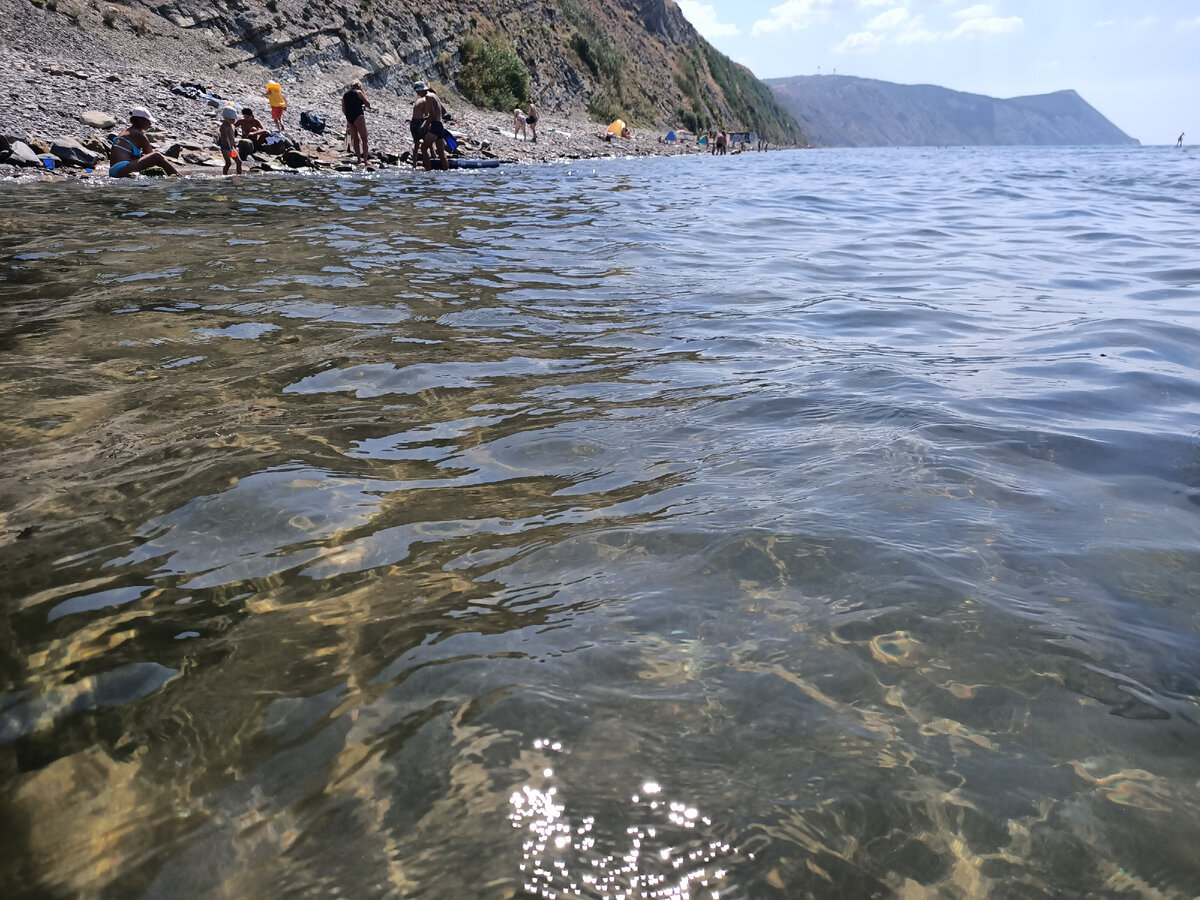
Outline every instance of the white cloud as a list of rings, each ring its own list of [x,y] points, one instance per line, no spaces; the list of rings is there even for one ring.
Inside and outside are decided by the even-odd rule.
[[[922,26],[922,17],[918,16],[911,21],[910,25],[896,36],[896,42],[903,45],[907,44],[933,42],[941,39],[945,36]]]
[[[946,35],[947,39],[967,38],[982,35],[1007,34],[1022,30],[1024,26],[1023,20],[1018,16],[1004,17],[997,16],[990,5],[981,3],[956,11],[952,16],[961,22]]]
[[[795,31],[804,30],[814,23],[827,17],[827,9],[833,0],[787,0],[783,4],[771,8],[768,17],[756,21],[752,27],[752,34],[756,35],[784,31]]]
[[[1185,19],[1178,22],[1175,27],[1180,30],[1195,28],[1200,28],[1200,16],[1198,16],[1193,19]]]
[[[993,11],[990,6],[983,4],[979,4],[954,12],[953,17],[961,19],[976,19],[987,18],[993,16]]]
[[[1148,15],[1137,22],[1136,27],[1140,29],[1149,29],[1158,25],[1159,21],[1158,17],[1153,15]]]
[[[1117,22],[1114,20],[1106,20],[1096,21],[1093,25],[1094,28],[1107,28],[1116,26]]]
[[[901,7],[894,7],[877,15],[867,23],[866,28],[871,31],[883,31],[897,28],[906,22],[909,18],[908,9]]]
[[[736,24],[728,23],[722,23],[714,6],[702,3],[697,0],[677,0],[680,10],[702,36],[710,40],[714,38],[738,35],[740,32]]]
[[[849,35],[840,44],[833,48],[835,53],[860,52],[872,52],[878,49],[885,40],[882,35],[864,31]]]

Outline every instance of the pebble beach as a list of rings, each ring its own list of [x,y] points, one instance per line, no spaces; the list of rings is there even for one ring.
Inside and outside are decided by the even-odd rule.
[[[289,105],[284,121],[286,135],[300,145],[291,165],[262,153],[245,159],[245,172],[353,169],[353,157],[348,153],[339,101],[346,84],[339,75],[318,69],[278,73],[250,63],[229,69],[185,32],[171,58],[138,59],[145,45],[135,35],[105,34],[105,42],[92,41],[58,17],[23,5],[0,28],[0,40],[6,48],[0,60],[9,98],[0,115],[0,134],[9,147],[0,142],[0,177],[107,177],[106,149],[110,136],[125,126],[131,108],[145,105],[156,119],[149,136],[156,149],[170,152],[185,175],[220,174],[223,160],[215,142],[220,108],[228,102],[239,109],[249,105],[261,121],[270,124],[270,111],[264,91],[267,82],[279,81]],[[512,136],[513,114],[479,109],[442,85],[433,84],[453,117],[451,124],[465,158],[492,158],[511,164],[569,159],[704,153],[694,143],[662,144],[663,129],[634,129],[632,140],[602,140],[605,125],[577,113],[541,109],[537,142]],[[366,113],[372,168],[408,165],[406,154],[412,148],[408,125],[414,96],[395,84],[376,90],[368,84],[366,92],[373,108]],[[52,152],[56,146],[73,145],[95,154],[93,165],[72,161]],[[328,127],[319,135],[300,128],[300,114],[307,111],[323,116]]]

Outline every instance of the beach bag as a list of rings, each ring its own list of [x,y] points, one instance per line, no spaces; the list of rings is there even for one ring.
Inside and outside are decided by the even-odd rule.
[[[326,128],[326,123],[323,117],[314,112],[309,111],[305,111],[300,114],[300,126],[304,129],[316,134],[323,134]]]

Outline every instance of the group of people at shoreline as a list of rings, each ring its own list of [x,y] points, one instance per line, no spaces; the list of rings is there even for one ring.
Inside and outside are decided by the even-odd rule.
[[[251,106],[242,107],[240,116],[231,102],[220,109],[217,143],[224,160],[223,174],[242,174],[241,141],[249,141],[255,151],[271,152],[270,145],[286,140],[284,120],[287,102],[278,83],[270,82],[264,92],[271,109],[271,120],[277,137],[255,116]],[[456,140],[445,125],[451,117],[439,96],[422,81],[412,84],[416,95],[408,124],[413,142],[410,158],[414,167],[450,169],[448,151],[456,149]],[[147,134],[155,121],[145,106],[131,109],[128,125],[111,142],[109,176],[124,178],[156,167],[168,176],[181,174],[175,163],[151,144]],[[373,109],[361,81],[354,81],[341,95],[341,109],[346,122],[347,151],[352,153],[358,165],[368,166],[370,157],[365,112]],[[531,99],[527,111],[517,106],[513,111],[513,136],[536,143],[539,110]],[[709,131],[698,143],[707,143],[710,153],[720,155],[728,153],[730,135],[723,131]],[[607,142],[617,137],[629,140],[633,137],[625,121],[617,119],[599,136]],[[301,125],[308,128],[302,114]]]
[[[423,81],[412,85],[416,95],[409,123],[413,144],[411,159],[414,167],[449,169],[448,151],[456,145],[445,124],[450,115],[441,100]],[[136,106],[130,112],[128,125],[111,141],[109,176],[127,177],[156,167],[170,177],[182,174],[170,158],[153,147],[146,133],[154,126],[154,118],[145,106]],[[256,150],[263,150],[275,139],[249,106],[242,107],[240,119],[235,105],[227,104],[219,112],[217,143],[224,160],[223,174],[242,173],[242,159],[238,151],[239,139],[250,141]],[[347,144],[359,165],[369,164],[369,150],[365,111],[373,109],[361,81],[354,81],[342,95],[341,106],[346,122]],[[271,107],[271,118],[276,132],[282,133],[287,102],[278,83],[271,82],[264,91]],[[536,140],[537,111],[531,102],[529,115],[521,123],[530,127]]]

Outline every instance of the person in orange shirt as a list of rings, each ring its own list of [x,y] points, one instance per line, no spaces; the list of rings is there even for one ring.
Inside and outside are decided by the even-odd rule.
[[[282,93],[281,85],[276,82],[269,82],[266,87],[265,93],[269,101],[271,109],[271,116],[277,130],[283,131],[283,116],[287,106],[287,102]]]

